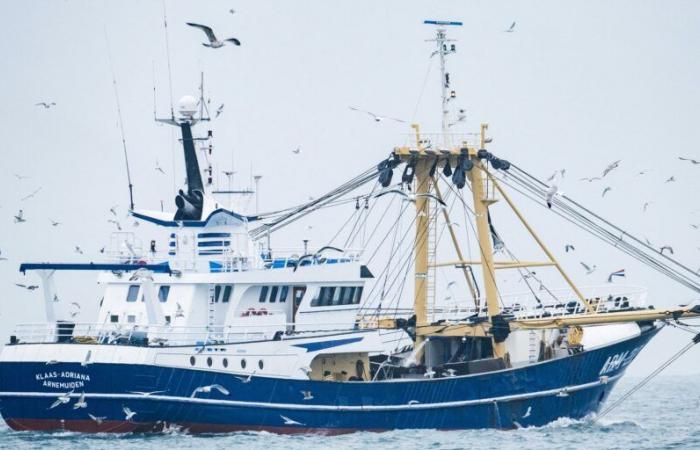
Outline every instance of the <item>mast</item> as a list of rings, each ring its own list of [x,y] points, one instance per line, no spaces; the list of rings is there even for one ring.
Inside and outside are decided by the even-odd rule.
[[[448,102],[454,97],[451,93],[450,88],[450,78],[449,74],[446,70],[446,56],[456,52],[456,48],[455,44],[447,44],[455,41],[447,38],[445,26],[462,26],[462,22],[425,20],[423,24],[433,25],[437,25],[436,33],[436,37],[428,42],[436,42],[436,51],[430,56],[439,55],[440,60],[441,88],[441,129],[443,141],[443,145],[448,146],[449,111],[450,113]]]

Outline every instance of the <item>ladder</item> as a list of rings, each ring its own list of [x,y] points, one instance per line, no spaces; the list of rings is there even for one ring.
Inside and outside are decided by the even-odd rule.
[[[209,295],[208,310],[207,331],[211,333],[213,331],[215,324],[215,309],[216,293],[214,285],[209,285]]]
[[[429,226],[428,237],[428,267],[426,280],[427,286],[427,291],[426,306],[428,310],[433,312],[428,315],[430,322],[435,320],[434,316],[436,296],[436,278],[437,228],[437,219],[439,212],[439,207],[436,201],[431,200],[430,203],[428,222]],[[431,183],[429,192],[435,196],[434,188]]]

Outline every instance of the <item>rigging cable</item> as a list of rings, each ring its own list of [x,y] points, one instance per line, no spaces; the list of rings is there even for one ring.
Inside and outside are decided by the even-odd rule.
[[[125,138],[123,123],[120,105],[117,83],[114,68],[112,62],[111,53],[107,31],[106,26],[103,28],[107,51],[108,61],[112,77],[112,81],[116,104],[117,110],[118,120],[122,143],[125,161],[128,185],[129,190],[130,210],[134,211],[133,189],[133,185],[131,180],[129,163]]]

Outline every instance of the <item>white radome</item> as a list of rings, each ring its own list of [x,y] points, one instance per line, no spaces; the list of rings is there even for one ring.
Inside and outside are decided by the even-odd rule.
[[[196,113],[197,109],[197,100],[194,96],[186,95],[181,97],[178,103],[179,112],[183,116],[188,117],[192,117]]]

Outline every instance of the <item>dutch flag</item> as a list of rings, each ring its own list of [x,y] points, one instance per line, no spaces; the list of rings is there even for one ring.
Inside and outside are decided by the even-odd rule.
[[[612,282],[614,277],[624,277],[626,276],[625,271],[625,269],[622,269],[611,273],[608,278],[608,282],[610,283]]]

